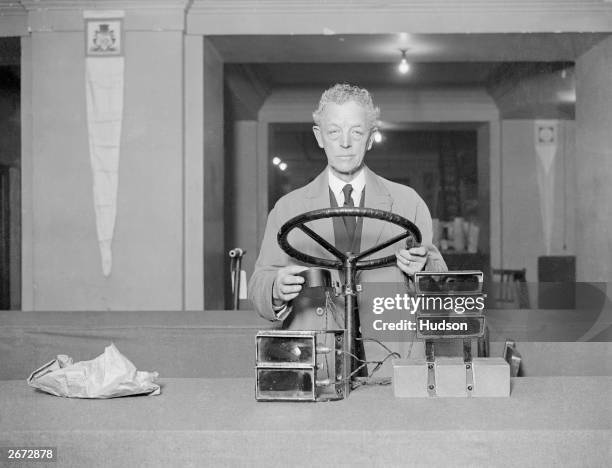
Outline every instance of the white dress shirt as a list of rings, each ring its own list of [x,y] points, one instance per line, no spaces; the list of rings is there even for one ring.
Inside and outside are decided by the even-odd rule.
[[[328,172],[329,186],[336,199],[338,207],[344,206],[344,194],[343,189],[346,184],[351,184],[353,190],[350,197],[353,199],[353,203],[355,207],[359,207],[362,193],[365,186],[365,172],[363,167],[349,183],[342,180],[332,172],[332,170],[328,168]]]

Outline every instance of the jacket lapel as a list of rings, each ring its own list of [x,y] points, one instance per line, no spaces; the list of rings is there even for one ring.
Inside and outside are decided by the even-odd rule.
[[[303,201],[304,203],[304,208],[303,212],[326,208],[330,208],[328,171],[327,167],[306,187],[306,196]],[[332,218],[311,221],[307,225],[322,237],[333,245],[335,244]],[[312,245],[311,254],[317,256],[325,258],[332,258],[331,254],[321,247],[314,241],[310,241],[308,245]]]
[[[369,168],[365,167],[366,183],[366,192],[365,207],[387,211],[391,211],[393,204],[393,200],[389,192],[379,179]],[[369,218],[364,218],[363,224],[362,239],[360,250],[364,250],[373,246],[378,243],[383,232],[389,224],[383,221]]]

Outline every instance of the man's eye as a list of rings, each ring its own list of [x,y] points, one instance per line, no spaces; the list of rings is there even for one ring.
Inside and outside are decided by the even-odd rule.
[[[363,136],[364,132],[360,130],[353,130],[353,132],[352,132],[354,136],[359,136],[359,137]]]

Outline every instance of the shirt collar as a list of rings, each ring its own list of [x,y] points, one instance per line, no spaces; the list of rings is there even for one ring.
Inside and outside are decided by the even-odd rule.
[[[344,205],[344,194],[342,190],[347,183],[350,183],[353,188],[351,196],[353,199],[355,206],[359,206],[362,192],[365,186],[365,181],[366,181],[364,168],[361,169],[350,182],[345,182],[335,175],[332,170],[328,168],[328,174],[329,186],[336,198],[339,207]]]

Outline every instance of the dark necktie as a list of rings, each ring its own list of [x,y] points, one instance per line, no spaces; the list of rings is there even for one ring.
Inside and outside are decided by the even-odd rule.
[[[355,235],[357,220],[354,216],[343,217],[349,240],[349,245],[352,245]],[[344,207],[355,207],[351,194],[352,195],[353,188],[351,184],[346,184],[342,190],[344,194]],[[355,309],[351,312],[353,313],[356,338],[361,338],[360,323],[357,304],[355,302]],[[361,340],[357,339],[354,344],[356,354],[361,360],[365,360],[365,351]],[[366,377],[368,374],[368,370],[366,366],[358,371],[356,375],[362,377]],[[358,367],[358,361],[353,359],[351,367],[353,371]]]
[[[344,195],[344,207],[353,207],[355,206],[351,195],[353,190],[352,184],[347,184],[343,187],[342,191]],[[343,218],[348,235],[349,239],[353,240],[356,227],[356,218],[353,216]]]

